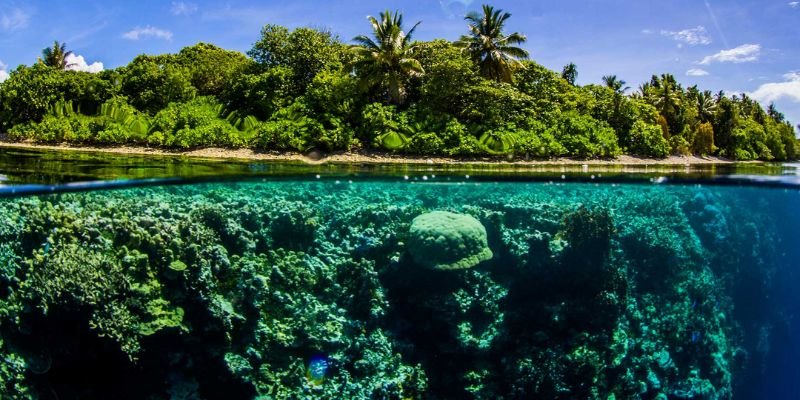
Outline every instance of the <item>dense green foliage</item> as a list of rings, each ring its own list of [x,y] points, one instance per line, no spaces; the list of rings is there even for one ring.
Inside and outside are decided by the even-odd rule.
[[[657,75],[630,95],[626,83],[615,75],[604,75],[602,85],[576,85],[577,67],[570,63],[559,74],[526,59],[529,53],[517,46],[526,41],[523,34],[502,32],[511,14],[486,6],[481,14],[466,16],[467,33],[455,43],[440,39],[427,42],[414,41],[412,36],[420,24],[404,27],[401,13],[388,11],[369,19],[373,32],[353,39],[354,45],[347,45],[330,32],[311,28],[290,29],[276,25],[266,25],[247,56],[202,42],[174,54],[137,56],[129,65],[95,74],[65,70],[66,46],[58,43],[44,52],[45,60],[30,67],[20,65],[0,87],[0,132],[8,132],[11,139],[53,143],[62,141],[113,145],[127,143],[180,148],[209,146],[252,147],[272,151],[355,151],[369,149],[421,155],[502,155],[506,157],[612,157],[624,153],[660,158],[673,154],[715,155],[740,160],[796,160],[800,151],[794,128],[772,105],[767,110],[746,95],[728,96],[692,87],[685,88],[670,74]],[[140,121],[134,133],[124,122],[110,127],[99,107],[110,100],[122,108],[129,104]],[[202,119],[177,128],[186,122],[178,111],[196,112],[204,107]],[[65,116],[51,112],[58,103],[71,105],[76,114]]]

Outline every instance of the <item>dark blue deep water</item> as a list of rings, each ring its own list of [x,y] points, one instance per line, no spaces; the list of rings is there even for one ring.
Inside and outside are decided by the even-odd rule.
[[[208,182],[150,181],[146,185],[104,184],[65,187],[17,186],[3,189],[0,215],[0,398],[87,399],[99,398],[186,399],[800,399],[800,275],[800,191],[790,179],[628,179],[595,177],[518,179],[417,173],[371,178],[307,176]]]

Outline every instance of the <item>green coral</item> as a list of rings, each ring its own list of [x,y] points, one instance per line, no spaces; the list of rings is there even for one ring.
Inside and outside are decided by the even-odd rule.
[[[728,196],[723,190],[653,186],[599,187],[575,184],[400,185],[384,182],[283,181],[194,185],[32,197],[0,200],[0,398],[28,398],[51,390],[42,381],[64,381],[63,370],[91,364],[108,366],[108,375],[131,384],[132,398],[178,397],[409,399],[436,398],[731,398],[736,381],[736,356],[762,325],[740,325],[733,319],[736,302],[731,289],[746,282],[767,291],[774,280],[778,231],[763,199]],[[323,384],[310,384],[305,373],[310,357],[324,353],[330,365]],[[460,214],[434,212],[431,222],[422,218],[429,209],[449,209]],[[471,268],[490,257],[492,268]],[[82,343],[100,351],[72,351]],[[84,397],[97,397],[100,393],[87,388]]]
[[[478,220],[470,216],[440,211],[437,211],[417,216],[412,222],[409,233],[409,252],[418,264],[428,267],[441,270],[451,270],[468,269],[492,258],[493,254],[488,245],[486,229]]]

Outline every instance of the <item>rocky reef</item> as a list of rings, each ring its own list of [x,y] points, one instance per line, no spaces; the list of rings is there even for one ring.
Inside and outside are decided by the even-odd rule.
[[[755,319],[766,307],[762,295],[772,289],[777,266],[789,256],[782,250],[775,219],[763,195],[731,195],[721,188],[522,183],[443,182],[439,184],[284,180],[144,188],[7,199],[0,206],[0,398],[273,399],[732,399],[741,373],[754,368],[759,357],[758,337],[768,321]],[[744,291],[743,281],[756,286]]]

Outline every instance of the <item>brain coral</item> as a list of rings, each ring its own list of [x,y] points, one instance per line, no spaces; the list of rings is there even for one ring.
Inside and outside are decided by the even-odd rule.
[[[436,211],[418,216],[413,220],[410,228],[409,251],[416,263],[424,266],[441,270],[454,270],[471,268],[493,257],[493,253],[488,246],[486,229],[478,220],[468,215],[464,215],[447,212]]]

